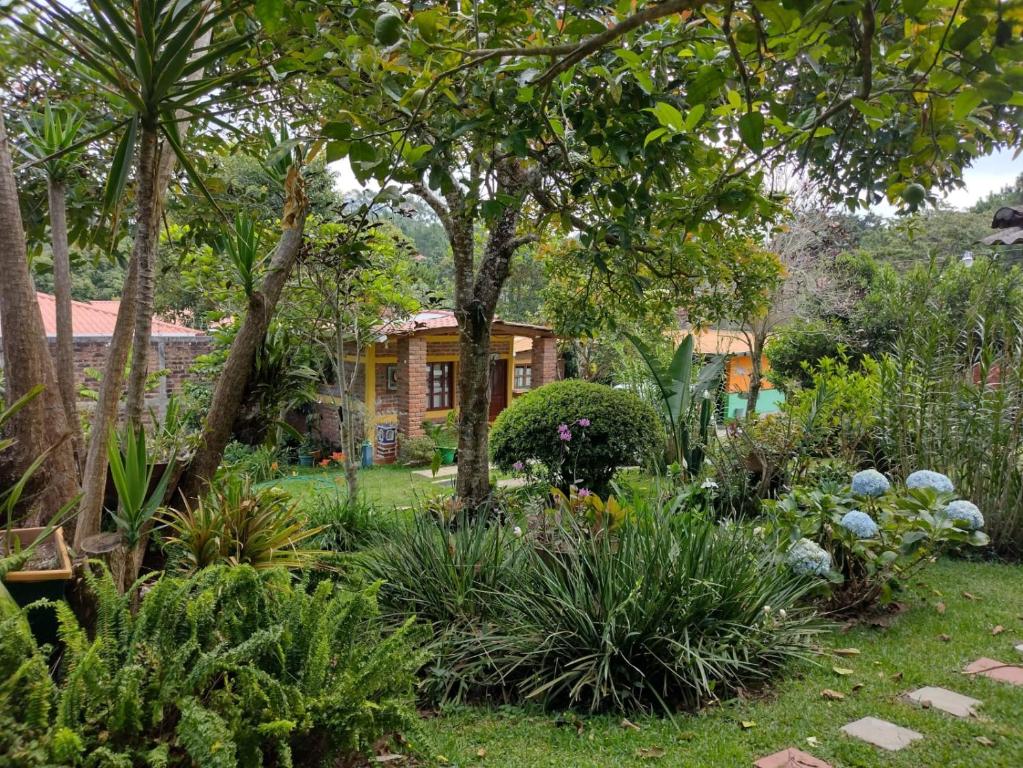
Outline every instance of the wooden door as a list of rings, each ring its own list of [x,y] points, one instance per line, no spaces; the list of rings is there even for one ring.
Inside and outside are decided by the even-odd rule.
[[[508,404],[508,362],[505,358],[494,361],[491,367],[490,401],[489,420],[493,421],[497,416]]]

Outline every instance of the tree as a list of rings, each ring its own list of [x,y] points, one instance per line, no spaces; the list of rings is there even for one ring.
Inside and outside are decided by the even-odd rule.
[[[102,84],[119,111],[116,127],[121,133],[104,194],[104,207],[112,210],[119,203],[134,165],[135,197],[134,241],[93,422],[82,480],[83,495],[75,537],[76,546],[99,529],[106,475],[108,434],[117,414],[125,366],[132,348],[135,352],[128,390],[127,416],[136,425],[141,422],[152,314],[157,235],[163,196],[173,168],[172,154],[201,186],[191,161],[182,148],[180,109],[191,116],[216,117],[211,110],[216,90],[230,83],[234,70],[214,78],[203,75],[207,67],[243,49],[251,38],[250,32],[230,30],[214,42],[211,34],[230,20],[240,7],[233,2],[216,9],[209,4],[194,4],[184,8],[169,0],[151,0],[135,3],[129,11],[115,3],[90,4],[88,15],[54,0],[47,2],[30,2],[39,19],[15,17],[22,29],[81,64],[92,80]],[[191,55],[201,40],[201,55]]]
[[[319,350],[328,365],[324,366],[329,384],[336,385],[342,417],[340,428],[345,472],[349,498],[357,498],[357,474],[360,437],[374,425],[364,423],[354,388],[361,375],[364,382],[376,374],[375,367],[365,368],[361,363],[366,352],[376,344],[382,323],[401,320],[419,308],[419,302],[411,292],[414,282],[410,245],[399,232],[382,221],[359,230],[346,225],[323,222],[310,234],[294,284],[288,290],[289,300],[280,317],[301,338]]]
[[[71,263],[69,245],[66,198],[69,170],[74,160],[73,150],[83,126],[83,117],[74,110],[54,110],[48,102],[38,121],[38,129],[29,123],[26,127],[33,153],[45,171],[47,181],[56,318],[57,383],[65,411],[67,423],[72,432],[74,448],[79,465],[84,457],[84,440],[77,410],[77,393],[73,344]]]
[[[445,3],[431,3],[403,16],[368,5],[317,17],[316,46],[333,47],[358,76],[344,79],[344,100],[321,89],[327,109],[341,117],[358,98],[359,124],[338,118],[323,126],[329,156],[348,155],[357,177],[396,178],[428,203],[444,223],[455,261],[455,313],[460,325],[460,410],[458,494],[471,504],[487,495],[486,434],[488,329],[514,253],[552,223],[577,232],[598,269],[606,269],[612,252],[663,275],[682,266],[693,239],[711,240],[722,218],[772,214],[774,207],[758,193],[763,168],[799,161],[830,196],[853,205],[885,196],[917,205],[917,186],[952,185],[969,159],[1016,135],[1012,91],[1003,74],[1021,53],[1003,42],[1017,23],[945,2],[877,10],[872,1],[849,5],[728,2],[723,8],[694,0],[667,0],[643,5],[535,3],[477,3],[471,16],[456,13]],[[478,226],[487,229],[486,243],[477,252],[472,235]],[[977,78],[974,67],[982,60],[986,77]]]
[[[73,448],[53,365],[49,352],[35,290],[29,273],[24,233],[21,221],[17,191],[5,123],[0,111],[0,272],[3,276],[0,298],[0,326],[5,376],[5,395],[9,406],[42,384],[45,390],[38,396],[32,398],[10,419],[8,436],[14,441],[3,457],[11,464],[0,468],[0,476],[20,478],[37,458],[46,453],[46,461],[33,475],[26,492],[33,506],[27,522],[32,526],[46,520],[74,498],[78,488]]]

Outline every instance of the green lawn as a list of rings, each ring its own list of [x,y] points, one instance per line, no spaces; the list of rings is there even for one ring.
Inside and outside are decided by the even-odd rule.
[[[582,717],[580,726],[556,723],[557,714],[508,708],[454,708],[423,722],[430,752],[438,755],[437,763],[464,766],[502,766],[508,768],[614,766],[748,767],[759,757],[794,745],[839,767],[865,766],[918,768],[944,766],[1023,767],[1023,690],[981,678],[971,679],[958,672],[970,661],[982,655],[1009,662],[1023,661],[1013,646],[1023,641],[1023,567],[942,560],[916,584],[917,595],[907,600],[908,609],[887,627],[861,626],[833,635],[831,648],[857,648],[860,656],[822,658],[819,665],[794,669],[770,690],[745,701],[709,708],[698,714],[678,716],[676,729],[669,720],[651,717],[633,717],[640,731],[623,725],[621,717]],[[921,732],[926,738],[899,752],[890,754],[840,734],[840,726],[869,714]],[[900,700],[899,695],[925,685],[942,686],[984,701],[978,720],[959,720],[935,710],[919,709]],[[844,701],[828,701],[820,695],[825,688],[844,693]],[[850,676],[834,673],[834,666],[854,670]],[[999,624],[1005,632],[991,634]]]
[[[432,478],[425,478],[412,473],[417,469],[394,465],[381,465],[359,471],[360,493],[371,503],[383,509],[410,506],[420,499],[434,495],[450,492],[450,486],[434,484]],[[339,468],[303,468],[294,466],[287,468],[283,477],[273,480],[271,484],[284,488],[301,504],[313,502],[320,494],[347,493],[344,471]]]

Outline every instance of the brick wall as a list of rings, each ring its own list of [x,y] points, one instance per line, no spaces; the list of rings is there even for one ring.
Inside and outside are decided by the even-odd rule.
[[[558,376],[558,360],[555,337],[540,337],[534,339],[532,353],[532,388],[534,389],[556,380]]]
[[[148,368],[151,373],[162,370],[168,371],[154,389],[146,393],[147,404],[159,410],[171,394],[180,394],[190,374],[190,370],[197,357],[209,353],[212,348],[212,340],[204,335],[198,337],[154,338],[150,346]],[[74,339],[75,374],[77,387],[98,390],[101,381],[92,374],[97,372],[102,373],[106,365],[109,343],[107,339],[101,338],[79,337]],[[56,363],[56,339],[50,339],[50,350]],[[86,399],[79,402],[91,404],[92,400]]]
[[[397,344],[398,362],[397,376],[398,380],[398,420],[399,432],[407,436],[415,436],[424,434],[421,424],[426,411],[427,393],[426,365],[427,361],[427,342],[423,336],[400,337]]]

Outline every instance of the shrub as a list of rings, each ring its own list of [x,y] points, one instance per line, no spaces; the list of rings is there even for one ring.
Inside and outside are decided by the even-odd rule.
[[[194,507],[183,510],[167,510],[162,522],[173,533],[165,540],[172,565],[186,572],[194,571],[216,564],[249,565],[259,568],[282,567],[299,568],[309,564],[319,554],[313,550],[299,548],[299,544],[320,533],[319,529],[309,527],[288,494],[277,487],[254,488],[251,479],[246,476],[230,475],[219,480],[216,487]]]
[[[779,553],[793,568],[806,560],[799,555],[811,546],[827,557],[826,570],[830,583],[823,591],[828,609],[846,612],[866,609],[891,601],[906,585],[910,577],[951,545],[985,546],[988,542],[988,536],[979,530],[984,518],[972,503],[954,499],[951,492],[942,492],[926,486],[893,489],[879,473],[869,470],[855,475],[853,484],[826,490],[798,487],[778,502],[766,502],[769,513],[768,530],[777,537]]]
[[[482,696],[590,709],[625,711],[693,707],[769,678],[787,661],[810,654],[810,643],[818,628],[810,613],[797,605],[812,583],[773,563],[773,552],[740,526],[721,527],[670,505],[656,506],[637,501],[619,502],[622,515],[604,516],[605,526],[597,523],[593,512],[608,505],[577,501],[579,513],[558,514],[540,530],[524,531],[515,524],[499,525],[490,518],[463,519],[453,528],[427,518],[417,518],[391,537],[371,563],[371,574],[386,581],[381,598],[398,617],[416,613],[431,623],[435,631],[427,680],[428,690],[441,698]]]
[[[596,492],[604,492],[618,467],[646,463],[663,452],[665,437],[658,416],[651,407],[631,393],[584,381],[566,380],[545,385],[524,395],[498,416],[490,435],[492,457],[497,466],[506,471],[536,461],[549,483],[566,491],[574,482]]]
[[[279,478],[283,475],[281,455],[278,449],[273,446],[265,446],[253,447],[236,442],[231,442],[225,450],[223,464],[224,469],[227,473],[248,475],[254,483],[258,484]]]
[[[817,320],[796,320],[781,329],[767,343],[765,351],[770,367],[769,379],[782,389],[789,390],[793,384],[809,387],[813,384],[808,364],[813,368],[823,358],[837,358],[843,354],[843,347],[848,341],[846,331],[836,323]]]
[[[430,437],[424,435],[411,437],[403,436],[399,437],[398,460],[401,465],[416,467],[421,466],[429,466],[433,460],[436,452],[434,441]]]
[[[331,494],[322,493],[304,506],[308,509],[308,524],[318,532],[309,541],[314,546],[331,552],[354,552],[369,546],[378,535],[387,531],[389,527],[389,520],[363,497],[350,498],[347,493],[336,491]]]
[[[64,650],[56,687],[49,682],[40,648],[22,649],[25,674],[0,688],[0,719],[4,723],[21,693],[33,692],[36,707],[28,725],[15,732],[0,728],[4,754],[20,765],[86,765],[233,768],[237,766],[339,764],[371,749],[375,741],[400,729],[414,728],[413,672],[420,659],[410,648],[408,626],[386,636],[377,617],[375,588],[347,592],[326,581],[309,593],[285,571],[217,567],[188,578],[162,577],[142,599],[136,615],[130,609],[133,595],[119,595],[108,573],[86,578],[97,599],[97,630],[90,638],[64,603],[57,604]],[[0,660],[12,649],[6,624],[0,638]]]

